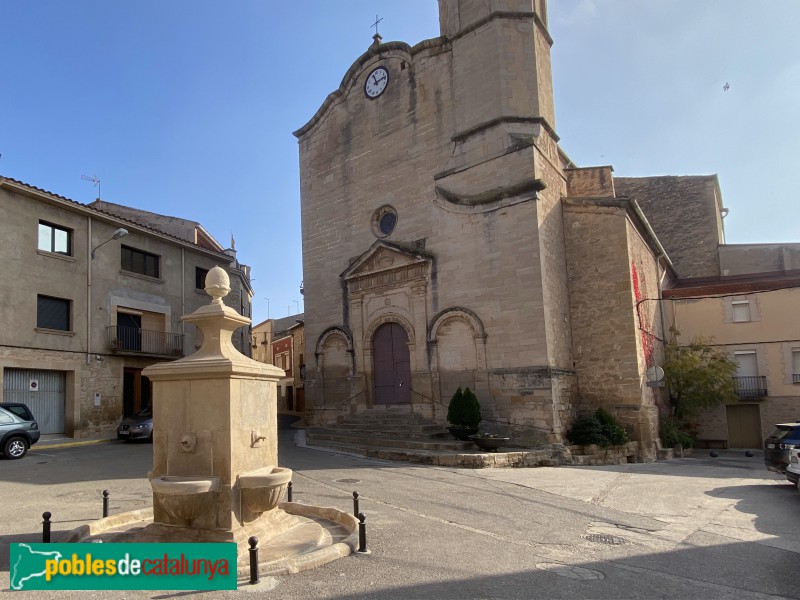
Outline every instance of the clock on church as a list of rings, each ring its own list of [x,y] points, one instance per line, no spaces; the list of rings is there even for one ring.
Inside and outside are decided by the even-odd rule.
[[[368,98],[373,99],[381,95],[385,90],[388,84],[389,76],[388,70],[384,67],[376,67],[367,77],[364,87],[365,93]]]

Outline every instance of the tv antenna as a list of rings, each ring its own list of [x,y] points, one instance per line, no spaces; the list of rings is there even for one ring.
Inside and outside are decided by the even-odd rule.
[[[80,179],[86,181],[92,181],[93,187],[97,187],[97,192],[98,200],[100,197],[100,184],[101,180],[99,178],[96,174],[90,177],[82,174]]]

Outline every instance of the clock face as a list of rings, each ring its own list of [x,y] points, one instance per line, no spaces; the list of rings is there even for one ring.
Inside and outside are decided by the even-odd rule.
[[[387,86],[389,78],[389,73],[387,69],[383,67],[376,67],[367,77],[364,87],[365,93],[368,98],[373,99],[378,97],[383,93]]]

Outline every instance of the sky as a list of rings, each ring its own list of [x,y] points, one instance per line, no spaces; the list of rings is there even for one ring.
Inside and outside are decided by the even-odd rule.
[[[377,16],[383,41],[419,42],[439,35],[437,3],[433,0],[298,0],[291,2],[267,0],[0,0],[0,74],[0,174],[87,204],[97,197],[99,189],[81,176],[100,178],[99,193],[104,200],[199,222],[225,247],[233,235],[239,260],[253,268],[253,323],[303,311],[298,146],[292,133],[308,121],[371,42]],[[557,132],[563,149],[578,166],[612,165],[617,176],[718,174],[728,215],[724,221],[727,243],[800,242],[800,220],[790,216],[800,184],[800,35],[800,2],[793,0],[549,0]]]

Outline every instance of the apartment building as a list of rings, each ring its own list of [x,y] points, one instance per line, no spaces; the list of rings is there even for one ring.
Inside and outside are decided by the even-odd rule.
[[[219,265],[230,274],[233,291],[226,300],[238,311],[249,317],[252,295],[249,267],[238,262],[234,249],[225,249],[198,223],[99,201],[88,206],[14,179],[0,177],[0,209],[3,221],[0,249],[5,259],[5,285],[0,297],[0,401],[23,401],[31,407],[43,432],[82,437],[112,434],[121,418],[135,413],[150,403],[150,384],[141,369],[155,363],[180,358],[195,351],[201,340],[194,326],[181,322],[181,317],[209,302],[203,289],[206,272]],[[236,331],[233,341],[244,354],[250,355],[250,331]]]

